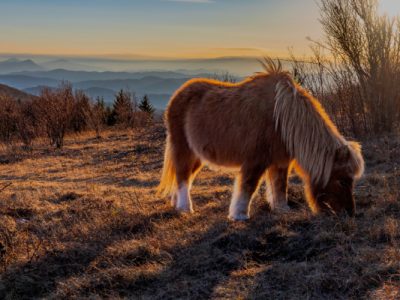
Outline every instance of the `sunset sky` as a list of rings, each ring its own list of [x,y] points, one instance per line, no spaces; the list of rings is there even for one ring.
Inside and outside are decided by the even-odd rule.
[[[308,50],[307,36],[317,40],[322,38],[321,27],[318,21],[319,14],[316,0],[152,0],[11,0],[1,0],[0,5],[0,53],[18,53],[64,55],[118,55],[125,57],[136,55],[155,57],[171,57],[178,58],[258,55],[264,53],[271,55],[284,55],[288,53],[288,48],[292,46],[296,53],[306,54]],[[382,0],[382,10],[391,14],[400,13],[400,0]]]

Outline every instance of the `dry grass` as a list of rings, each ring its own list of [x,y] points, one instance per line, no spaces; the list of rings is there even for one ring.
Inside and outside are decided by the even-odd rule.
[[[160,125],[146,131],[138,132],[106,132],[101,140],[86,136],[67,138],[64,150],[52,151],[38,143],[30,153],[14,154],[14,158],[0,165],[0,185],[6,188],[0,192],[0,265],[1,269],[0,298],[12,299],[29,298],[128,298],[161,299],[191,298],[196,299],[245,298],[296,299],[369,298],[394,299],[400,297],[400,234],[399,230],[400,142],[394,138],[365,143],[368,172],[356,189],[358,211],[355,218],[313,217],[304,204],[301,188],[294,177],[290,192],[292,212],[284,215],[270,213],[263,198],[264,190],[255,198],[251,222],[235,223],[226,220],[233,177],[229,174],[205,170],[201,172],[193,191],[196,212],[193,216],[180,215],[171,210],[167,200],[155,197],[154,189],[157,184],[163,156],[164,130]]]

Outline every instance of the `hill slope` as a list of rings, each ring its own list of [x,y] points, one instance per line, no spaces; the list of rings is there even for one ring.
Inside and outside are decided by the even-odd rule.
[[[33,99],[35,96],[32,95],[14,88],[10,87],[6,85],[0,84],[0,97],[3,96],[10,97],[13,99],[21,101],[24,101]]]

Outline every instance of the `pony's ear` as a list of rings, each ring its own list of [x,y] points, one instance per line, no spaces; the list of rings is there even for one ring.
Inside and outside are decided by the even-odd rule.
[[[347,144],[340,147],[336,150],[335,157],[335,170],[345,170],[346,173],[356,179],[359,179],[362,175],[364,171],[364,161],[361,152],[361,147],[359,143],[353,142],[348,142]]]

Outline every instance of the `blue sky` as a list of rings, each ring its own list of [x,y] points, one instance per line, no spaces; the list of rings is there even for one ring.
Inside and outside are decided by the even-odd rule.
[[[307,35],[317,40],[322,37],[321,28],[318,21],[318,8],[314,0],[166,0],[42,0],[1,0],[0,5],[0,53],[64,54],[89,55],[130,54],[160,57],[209,57],[231,55],[258,55],[260,51],[273,55],[286,55],[290,46],[297,53],[302,54],[308,51]],[[382,9],[392,14],[400,12],[400,0],[383,0]]]

